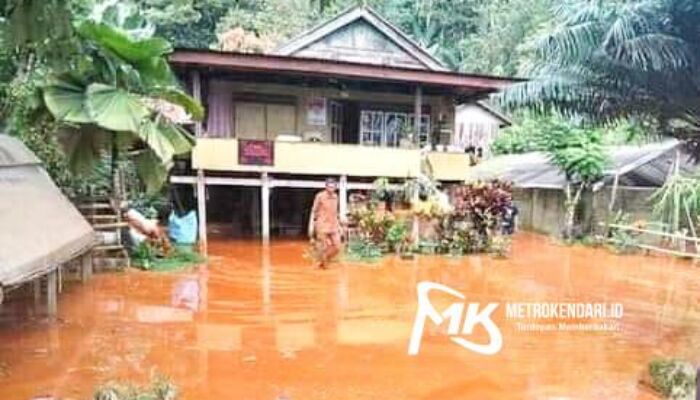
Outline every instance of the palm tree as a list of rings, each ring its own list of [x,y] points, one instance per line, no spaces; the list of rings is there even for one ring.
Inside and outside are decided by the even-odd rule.
[[[557,111],[566,115],[580,117],[593,122],[604,122],[627,117],[640,116],[657,118],[665,134],[692,140],[700,135],[700,31],[700,3],[695,0],[646,0],[634,1],[570,0],[559,8],[553,21],[532,45],[537,57],[527,74],[531,80],[513,86],[497,97],[503,104],[511,108],[525,106],[541,112]]]

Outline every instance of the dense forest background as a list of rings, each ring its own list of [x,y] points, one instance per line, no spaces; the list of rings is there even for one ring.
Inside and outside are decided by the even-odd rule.
[[[227,50],[263,51],[354,5],[362,4],[370,6],[392,23],[403,30],[454,69],[459,71],[505,75],[523,74],[532,56],[530,39],[536,36],[539,30],[544,29],[555,11],[555,1],[551,0],[165,0],[137,0],[138,5],[145,10],[144,16],[156,25],[158,33],[168,39],[178,47],[201,48],[223,48]]]
[[[154,124],[120,126],[124,121],[141,121],[142,114],[154,114],[146,99],[159,98],[182,103],[199,114],[204,113],[186,97],[167,66],[166,57],[175,48],[205,48],[247,52],[264,52],[309,28],[353,6],[368,5],[413,38],[456,71],[528,78],[490,99],[510,113],[515,125],[499,138],[493,149],[499,154],[551,148],[551,137],[578,137],[582,139],[553,147],[578,150],[570,153],[587,166],[601,157],[583,150],[597,149],[599,142],[613,144],[671,136],[682,140],[700,156],[700,3],[696,0],[219,0],[0,0],[0,129],[20,137],[39,155],[58,184],[66,188],[76,181],[65,165],[90,165],[82,161],[105,156],[105,143],[119,144],[123,131],[141,139],[164,162],[189,147],[167,129],[159,136],[143,129]],[[86,129],[98,127],[98,135],[85,131],[67,159],[56,142],[59,132],[76,129],[76,122]],[[95,94],[108,94],[111,102],[83,102]],[[125,105],[118,110],[97,110],[97,105]],[[93,90],[74,90],[76,82],[81,89],[93,86]],[[111,159],[119,160],[112,144]],[[106,120],[92,118],[104,115],[115,116]]]

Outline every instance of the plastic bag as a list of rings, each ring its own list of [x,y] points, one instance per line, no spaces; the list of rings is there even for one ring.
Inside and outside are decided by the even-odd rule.
[[[181,216],[177,216],[173,211],[169,216],[168,222],[169,226],[169,236],[172,241],[177,244],[194,244],[197,239],[197,229],[198,225],[196,212],[193,210]]]

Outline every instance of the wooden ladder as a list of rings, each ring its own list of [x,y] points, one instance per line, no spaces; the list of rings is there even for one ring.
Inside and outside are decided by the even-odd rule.
[[[100,235],[101,239],[110,238],[108,242],[97,245],[93,250],[93,257],[95,265],[102,267],[107,266],[107,269],[118,269],[130,267],[130,258],[123,232],[128,226],[118,211],[113,208],[108,199],[93,199],[79,205],[78,208],[96,232]]]

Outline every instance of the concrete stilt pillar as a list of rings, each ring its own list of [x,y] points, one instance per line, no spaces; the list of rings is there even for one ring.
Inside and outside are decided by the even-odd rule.
[[[91,279],[93,271],[93,259],[91,253],[86,253],[80,258],[81,265],[80,269],[81,273],[81,279],[82,283],[85,283]]]
[[[58,286],[58,270],[54,268],[47,276],[47,311],[48,315],[52,317],[57,314],[57,308]]]
[[[261,214],[262,230],[261,228],[262,235],[262,239],[265,243],[269,242],[270,236],[270,182],[269,177],[267,172],[263,172],[261,178]]]
[[[207,228],[206,205],[206,185],[204,171],[200,169],[197,172],[197,196],[198,218],[198,232],[201,252],[206,255],[207,253]]]

